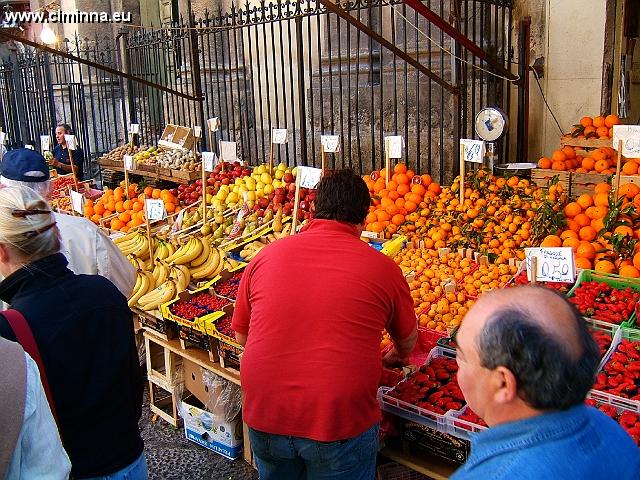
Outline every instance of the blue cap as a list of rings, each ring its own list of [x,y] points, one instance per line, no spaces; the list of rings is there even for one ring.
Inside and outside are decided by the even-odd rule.
[[[17,181],[28,182],[43,182],[49,179],[49,169],[45,158],[39,153],[33,150],[24,148],[11,150],[4,154],[2,162],[0,166],[0,174],[5,178]]]

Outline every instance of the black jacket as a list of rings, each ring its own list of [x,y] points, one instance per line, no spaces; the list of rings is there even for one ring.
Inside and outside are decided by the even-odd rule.
[[[84,176],[84,153],[82,149],[78,148],[72,152],[74,166],[78,169],[76,176],[78,180],[83,180]],[[53,152],[54,158],[60,162],[69,165],[70,163],[69,155],[69,151],[67,148],[63,148],[59,144],[54,147]],[[64,175],[70,173],[60,168],[56,168],[59,175]]]
[[[58,253],[39,260],[13,273],[0,283],[0,298],[24,315],[32,330],[43,360],[61,426],[61,436],[72,463],[72,475],[77,478],[103,476],[113,473],[127,466],[141,455],[144,446],[137,425],[141,415],[143,383],[134,336],[131,314],[125,298],[113,284],[104,277],[91,275],[76,275],[67,268],[67,261],[63,254]],[[0,315],[0,336],[15,341],[15,336],[4,316]]]

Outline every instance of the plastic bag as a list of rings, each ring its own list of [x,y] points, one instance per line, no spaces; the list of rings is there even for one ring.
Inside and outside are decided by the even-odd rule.
[[[207,409],[215,415],[222,418],[227,422],[234,420],[241,410],[242,402],[241,387],[205,369],[201,369],[203,381],[208,388],[210,393],[213,392],[209,397],[209,401],[205,405]]]

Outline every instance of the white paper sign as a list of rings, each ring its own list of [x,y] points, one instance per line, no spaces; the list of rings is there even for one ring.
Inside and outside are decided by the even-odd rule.
[[[80,214],[84,214],[84,205],[85,199],[84,195],[80,193],[70,189],[71,202],[73,210]]]
[[[538,248],[525,248],[527,275],[530,282],[532,278],[531,271],[531,259],[535,257],[537,260],[536,281],[545,281],[573,283],[576,276],[573,249],[570,247],[540,247]]]
[[[275,144],[283,144],[287,143],[287,129],[272,129],[272,143]]]
[[[161,199],[145,199],[145,209],[147,217],[150,222],[159,220],[163,220],[166,216],[166,212],[163,200]]]
[[[64,135],[68,150],[76,150],[77,146],[75,135]]]
[[[35,150],[34,146],[30,144],[29,144],[25,145],[25,147],[26,149]]]
[[[220,124],[218,117],[217,117],[212,118],[207,120],[208,127],[211,132],[215,132],[219,130]]]
[[[236,153],[237,149],[236,142],[232,142],[220,141],[220,156],[222,160],[229,162],[233,162],[237,160]]]
[[[388,157],[392,159],[398,159],[402,158],[402,150],[404,142],[402,136],[386,136],[385,140],[387,144],[388,153]]]
[[[321,135],[321,143],[324,148],[324,152],[329,153],[338,153],[340,148],[339,139],[339,135]]]
[[[199,138],[201,137],[201,130],[202,130],[200,126],[194,126],[193,129],[193,133],[194,137]]]
[[[4,145],[6,142],[6,132],[0,131],[0,145]]]
[[[475,163],[483,163],[483,160],[485,152],[485,146],[484,141],[480,140],[466,139],[460,139],[460,148],[463,149],[464,147],[464,157],[465,161]]]
[[[317,168],[300,166],[297,171],[297,175],[300,176],[300,181],[299,185],[303,188],[315,189],[317,185],[320,181],[322,176],[322,170]]]
[[[636,158],[640,157],[640,126],[634,125],[615,125],[613,128],[613,148],[617,150],[619,147],[619,142],[622,141],[622,155],[623,155],[629,158]]]
[[[51,139],[50,135],[41,135],[40,137],[41,147],[42,151],[48,151],[50,148]]]
[[[216,164],[219,162],[214,152],[203,151],[202,154],[202,160],[205,171],[209,172],[213,172]]]
[[[135,168],[135,162],[132,155],[124,155],[123,157],[123,161],[125,170],[134,170]]]
[[[139,124],[135,124],[134,123],[130,124],[129,132],[132,134],[139,134],[140,128]]]

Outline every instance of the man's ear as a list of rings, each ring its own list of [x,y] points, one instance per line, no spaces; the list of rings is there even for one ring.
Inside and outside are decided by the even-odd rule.
[[[499,365],[492,373],[491,384],[494,395],[494,401],[498,404],[506,404],[515,400],[517,396],[518,387],[516,379],[513,373],[507,368]]]

